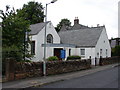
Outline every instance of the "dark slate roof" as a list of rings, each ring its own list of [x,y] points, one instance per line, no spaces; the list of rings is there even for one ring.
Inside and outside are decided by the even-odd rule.
[[[82,29],[89,28],[88,26],[85,26],[81,24],[76,24],[74,25],[73,25],[71,29],[74,30]]]
[[[103,29],[103,26],[99,27],[93,28],[80,29],[76,30],[71,30],[61,31],[60,30],[59,35],[61,39],[61,43],[66,44],[73,44],[79,47],[95,47],[100,36]]]
[[[31,32],[30,33],[31,35],[35,35],[39,33],[44,27],[46,23],[47,23],[49,22],[44,23],[46,22],[42,23],[39,23],[30,25]]]
[[[53,43],[55,44],[46,44],[46,47],[73,47],[73,48],[77,46],[70,44],[59,44]],[[42,46],[43,48],[45,44],[42,44]]]
[[[81,29],[90,28],[90,27],[80,24],[75,24],[72,26],[66,26],[63,24],[60,30],[60,31],[71,30],[76,30]]]

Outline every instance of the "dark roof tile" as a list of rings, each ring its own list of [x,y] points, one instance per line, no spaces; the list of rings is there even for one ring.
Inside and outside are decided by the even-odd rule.
[[[45,26],[46,23],[50,23],[48,22],[44,23],[46,22],[42,23],[39,23],[30,25],[31,32],[30,33],[31,35],[35,35],[39,33]]]
[[[84,47],[94,47],[96,45],[99,38],[103,29],[103,27],[100,27],[96,28],[89,28],[83,29],[73,30],[61,31],[60,30],[59,35],[61,39],[61,42],[64,44],[74,44],[78,46],[82,47],[86,46]]]

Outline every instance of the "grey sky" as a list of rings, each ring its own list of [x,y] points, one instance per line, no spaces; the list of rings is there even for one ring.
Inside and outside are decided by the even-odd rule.
[[[74,18],[77,17],[79,18],[80,24],[91,26],[97,26],[97,24],[104,25],[106,26],[107,33],[109,38],[114,37],[118,37],[118,1],[120,0],[58,0],[57,2],[48,6],[48,21],[52,21],[53,25],[56,26],[59,22],[60,20],[64,18],[68,18],[72,23],[73,26],[73,24]],[[0,4],[0,9],[4,9],[5,11],[5,6],[8,5],[13,6],[17,9],[21,8],[23,5],[24,4],[30,1],[30,0],[2,0]],[[31,0],[33,1],[41,2],[43,5],[44,7],[45,5],[45,4],[50,2],[53,0]]]

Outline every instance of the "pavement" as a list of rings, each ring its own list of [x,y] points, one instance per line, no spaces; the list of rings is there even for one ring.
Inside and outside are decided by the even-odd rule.
[[[27,88],[39,86],[55,82],[66,80],[74,78],[80,77],[91,74],[97,72],[111,68],[118,66],[118,64],[110,64],[112,65],[98,66],[93,67],[90,69],[79,71],[67,73],[56,75],[47,76],[39,77],[30,78],[24,79],[13,81],[1,83],[0,84],[2,84],[2,86],[3,90],[6,88],[14,88],[18,89],[23,88]]]

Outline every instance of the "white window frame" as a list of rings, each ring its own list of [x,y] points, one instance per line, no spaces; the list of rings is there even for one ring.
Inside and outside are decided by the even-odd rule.
[[[85,49],[80,49],[80,52],[81,56],[85,56]]]
[[[53,35],[52,34],[48,34],[47,37],[47,43],[53,43]]]

